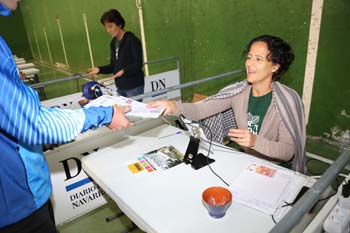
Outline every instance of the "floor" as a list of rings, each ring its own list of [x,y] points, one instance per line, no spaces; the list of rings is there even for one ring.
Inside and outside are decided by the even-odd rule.
[[[128,218],[128,217],[124,215],[109,222],[106,222],[106,218],[112,216],[116,213],[120,213],[121,212],[113,201],[109,201],[107,204],[100,207],[72,221],[61,226],[58,226],[59,233],[75,233],[79,232],[90,233],[126,233],[128,232],[139,233],[143,232],[137,228],[133,230],[128,230],[133,227],[132,222]]]
[[[58,227],[60,233],[74,233],[78,232],[91,233],[103,233],[116,232],[120,233],[129,232],[143,232],[139,229],[131,231],[127,230],[132,227],[132,223],[125,215],[110,222],[106,222],[105,218],[121,211],[119,209],[113,201],[109,201],[106,205],[100,207],[70,222]],[[45,92],[47,99],[49,99],[74,93],[81,91],[81,86],[88,80],[75,80],[73,81],[68,81],[51,85],[45,86]],[[319,155],[323,157],[335,160],[339,154],[338,148],[333,147],[322,143],[308,140],[306,148],[308,152]],[[50,80],[72,76],[72,74],[50,66],[43,64],[36,63],[36,67],[40,69],[39,80],[43,82]],[[310,159],[307,162],[308,171],[309,175],[320,175],[330,166],[322,162]],[[336,187],[336,181],[332,186]]]

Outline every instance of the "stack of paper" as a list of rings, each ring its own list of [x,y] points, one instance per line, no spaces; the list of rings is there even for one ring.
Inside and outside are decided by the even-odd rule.
[[[131,106],[131,111],[128,112],[124,115],[128,116],[132,116],[146,118],[157,118],[162,114],[165,109],[163,108],[147,108],[145,104],[141,102],[128,98],[121,96],[117,96],[103,95],[85,105],[84,108],[86,108],[94,106],[98,107],[99,106],[106,106],[104,107],[116,105],[119,106],[124,106],[128,105]]]
[[[289,185],[287,189],[284,193],[280,202],[276,210],[273,215],[275,220],[278,221],[293,207],[290,205],[287,204],[289,203],[293,203],[293,202],[300,191],[305,184],[306,183],[306,179],[305,177],[300,175],[296,175],[292,180]]]
[[[295,176],[295,172],[269,164],[253,162],[250,162],[248,165],[230,187],[233,194],[233,201],[263,212],[272,215],[280,204],[285,193]]]

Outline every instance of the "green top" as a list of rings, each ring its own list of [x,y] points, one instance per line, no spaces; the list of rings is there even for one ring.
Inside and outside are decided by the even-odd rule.
[[[120,42],[116,36],[114,43],[115,48],[118,48],[119,47],[121,40]]]
[[[248,123],[248,128],[252,133],[256,135],[259,133],[261,126],[263,120],[265,116],[272,99],[272,92],[268,92],[270,93],[263,95],[265,96],[254,97],[252,94],[252,90],[250,93],[248,107],[248,115],[247,119]]]
[[[119,46],[121,41],[118,40],[118,38],[115,38],[114,45],[115,51],[116,49],[116,60],[118,60],[118,56]]]

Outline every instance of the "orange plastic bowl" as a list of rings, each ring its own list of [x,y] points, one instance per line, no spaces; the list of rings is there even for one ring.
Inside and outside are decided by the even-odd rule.
[[[209,215],[215,218],[220,218],[224,216],[226,211],[230,206],[232,201],[232,193],[227,189],[222,187],[216,186],[214,187],[210,187],[203,191],[202,195],[202,199],[204,206],[208,209],[209,213]]]

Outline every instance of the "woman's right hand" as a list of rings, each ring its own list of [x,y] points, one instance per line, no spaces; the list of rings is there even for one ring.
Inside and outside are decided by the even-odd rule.
[[[94,75],[95,75],[99,73],[99,71],[100,71],[98,67],[92,67],[94,68],[89,68],[88,71],[88,75],[91,75],[89,76]]]
[[[177,110],[177,105],[175,101],[165,100],[160,100],[152,102],[151,102],[147,104],[147,106],[148,108],[163,107],[165,108],[165,112],[164,110],[163,115],[176,114],[178,109]]]

